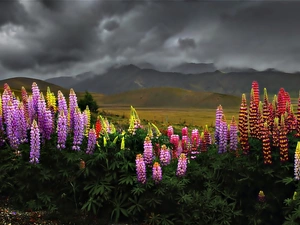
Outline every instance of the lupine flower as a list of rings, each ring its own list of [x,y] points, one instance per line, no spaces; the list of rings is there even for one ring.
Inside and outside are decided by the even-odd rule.
[[[298,141],[297,144],[295,153],[294,166],[294,174],[295,180],[300,180],[300,141]]]
[[[212,138],[210,133],[209,132],[208,126],[206,124],[204,131],[204,136],[206,144],[207,145],[211,145],[212,143]]]
[[[4,121],[8,120],[7,119],[7,113],[8,103],[11,99],[12,100],[7,90],[5,88],[4,91],[2,95],[2,110]]]
[[[234,116],[233,115],[232,120],[230,126],[230,150],[234,151],[237,150],[238,142],[238,137],[237,124],[236,124]]]
[[[264,164],[271,164],[272,162],[271,150],[270,141],[268,126],[268,124],[266,121],[264,124],[264,127],[262,131],[262,141],[263,147],[262,145],[263,150]]]
[[[33,121],[35,118],[35,111],[33,101],[33,99],[31,95],[28,98],[27,106],[28,114],[27,128],[30,129],[31,126]]]
[[[171,158],[170,150],[168,149],[167,149],[166,145],[162,145],[161,147],[160,154],[160,161],[162,166],[166,166],[166,165],[170,164]]]
[[[243,150],[244,154],[248,154],[250,149],[248,133],[248,112],[247,108],[246,95],[244,94],[242,94],[242,101],[240,107],[239,118],[238,129],[240,133],[240,143]]]
[[[19,136],[21,143],[27,142],[27,125],[25,116],[25,112],[23,103],[21,102],[18,107],[17,110],[19,123],[18,130]]]
[[[70,119],[70,130],[73,130],[75,125],[74,116],[77,106],[78,108],[77,97],[73,89],[71,87],[69,97],[69,103]]]
[[[162,179],[162,170],[160,164],[157,162],[155,162],[152,169],[152,175],[153,179],[156,184],[160,182]]]
[[[43,127],[44,133],[44,138],[48,140],[50,140],[51,136],[52,135],[54,126],[52,114],[50,109],[46,109],[45,111],[43,125],[44,123],[44,129]]]
[[[200,138],[198,129],[193,129],[191,135],[191,140],[192,146],[197,148],[199,146],[200,142]]]
[[[121,140],[121,144],[120,149],[123,150],[125,149],[125,137],[123,136]]]
[[[216,111],[216,115],[215,128],[215,142],[218,146],[219,143],[220,135],[220,124],[223,113],[223,109],[221,105],[219,105]]]
[[[261,202],[265,202],[265,195],[263,191],[261,191],[263,190],[259,191],[258,197],[258,201]]]
[[[32,88],[32,104],[33,106],[34,114],[37,112],[38,108],[38,102],[40,98],[40,91],[36,83],[34,82],[33,81]]]
[[[86,120],[85,127],[85,135],[87,136],[89,134],[91,119],[91,113],[88,106],[86,106],[86,110],[85,108],[84,112]]]
[[[177,168],[176,175],[180,177],[185,175],[187,168],[187,158],[185,154],[183,153],[181,153],[178,159],[178,163]]]
[[[34,163],[39,163],[40,151],[40,131],[38,126],[35,120],[34,120],[31,127],[30,136],[30,148],[31,146],[30,155],[30,163],[36,164]]]
[[[76,108],[76,110],[73,116],[74,116],[73,120],[74,122],[74,126],[73,131],[74,135],[73,140],[73,145],[72,149],[75,150],[79,151],[80,150],[80,146],[82,143],[83,138],[84,134],[84,127],[82,115],[79,108]]]
[[[227,151],[227,136],[228,130],[227,132],[228,127],[225,119],[225,116],[223,115],[221,120],[220,123],[219,140],[219,148],[218,152],[221,153],[223,153]]]
[[[253,95],[253,99],[254,103],[258,106],[260,97],[259,96],[259,85],[257,81],[253,81],[252,84]]]
[[[136,157],[136,166],[137,178],[138,182],[141,182],[139,183],[145,184],[146,182],[146,165],[144,161],[143,155],[142,154],[138,154]]]
[[[169,137],[169,140],[174,133],[174,131],[172,126],[168,126],[167,132],[167,136]],[[300,133],[300,132],[299,131],[299,133]]]
[[[94,128],[93,128],[89,130],[88,139],[88,143],[86,153],[89,154],[93,154],[94,152],[95,146],[97,141],[96,132]]]
[[[182,138],[181,142],[182,152],[186,154],[187,154],[189,153],[191,149],[189,148],[191,147],[189,137],[187,135],[183,135]]]
[[[66,115],[65,115],[63,110],[62,109],[59,113],[58,117],[57,128],[57,148],[59,149],[63,149],[67,146],[65,146],[67,138],[67,119]]]
[[[10,145],[13,149],[17,149],[20,143],[20,141],[18,137],[18,120],[14,119],[17,117],[17,112],[12,102],[10,100],[7,105],[7,109],[6,128],[6,132]]]
[[[67,105],[66,100],[62,92],[60,91],[58,91],[58,112],[63,111],[65,116],[67,117],[68,113],[68,109]]]
[[[285,162],[288,161],[288,145],[287,130],[284,121],[283,116],[282,114],[281,125],[279,131],[279,144],[280,156],[280,160],[281,162]]]
[[[40,98],[38,100],[37,110],[38,120],[38,125],[40,129],[40,131],[42,138],[45,138],[44,119],[44,117],[46,109],[46,103],[44,98],[43,93],[40,93]]]
[[[101,122],[99,117],[98,117],[95,125],[96,133],[97,138],[99,138],[101,130],[102,130],[102,127]]]
[[[186,127],[182,128],[182,136],[188,136],[188,129],[189,128]]]
[[[153,148],[151,140],[148,136],[145,138],[144,145],[144,152],[143,156],[144,158],[145,164],[150,165],[152,165],[153,155]]]
[[[173,134],[172,136],[171,134],[170,143],[174,145],[172,152],[172,158],[177,158],[178,156],[177,151],[178,153],[179,143],[179,135]]]

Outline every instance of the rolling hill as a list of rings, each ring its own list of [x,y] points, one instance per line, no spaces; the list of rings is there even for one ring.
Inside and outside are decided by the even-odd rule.
[[[105,96],[100,104],[101,107],[105,107],[113,105],[126,106],[133,105],[137,107],[153,107],[176,108],[216,108],[220,104],[225,107],[239,107],[241,101],[240,97],[233,96],[222,94],[207,92],[197,92],[178,88],[166,87],[159,87],[155,88],[146,88],[125,92],[124,93]]]

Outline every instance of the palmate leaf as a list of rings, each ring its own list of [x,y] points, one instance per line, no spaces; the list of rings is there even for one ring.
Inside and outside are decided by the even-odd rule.
[[[142,206],[141,198],[138,198],[135,194],[134,198],[129,198],[129,201],[133,204],[130,208],[129,206],[128,213],[135,215],[135,214],[143,211],[144,209],[143,204]]]
[[[119,184],[133,185],[134,182],[136,177],[134,174],[134,176],[130,174],[123,174],[119,180]]]
[[[115,218],[114,219],[114,220],[116,223],[119,219],[121,213],[122,214],[127,217],[128,217],[128,213],[127,208],[129,204],[128,199],[128,194],[124,194],[123,197],[121,193],[117,196],[115,196],[114,200],[110,202],[113,204],[114,208],[111,214],[111,219]]]
[[[138,196],[146,191],[147,190],[143,187],[139,186],[138,187],[134,187],[131,191],[131,192],[133,195],[137,195]]]

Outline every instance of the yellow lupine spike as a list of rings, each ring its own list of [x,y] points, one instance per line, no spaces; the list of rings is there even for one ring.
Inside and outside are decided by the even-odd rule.
[[[121,140],[121,145],[120,149],[123,150],[125,149],[125,137],[123,136]]]
[[[110,123],[110,128],[111,134],[112,134],[116,133],[116,129],[113,123]]]
[[[297,196],[297,192],[295,191],[293,195],[293,200],[296,200]]]
[[[113,142],[115,145],[118,139],[118,136],[116,136],[113,141]]]
[[[86,108],[84,112],[86,114],[87,118],[87,124],[85,128],[85,134],[87,137],[90,129],[91,114],[88,106],[86,106]]]
[[[151,123],[151,124],[154,128],[156,132],[157,136],[161,136],[161,133],[157,126],[155,124]]]
[[[267,88],[264,88],[264,99],[268,101],[268,97]]]
[[[151,137],[149,138],[153,137],[153,133],[151,128],[151,124],[149,123],[148,123],[148,131],[147,136]]]
[[[103,140],[103,144],[105,148],[107,144],[107,142],[106,137],[104,135]]]
[[[2,116],[2,97],[0,93],[0,116]]]

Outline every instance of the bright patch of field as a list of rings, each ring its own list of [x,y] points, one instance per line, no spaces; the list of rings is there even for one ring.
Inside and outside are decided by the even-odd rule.
[[[199,127],[203,127],[206,125],[211,126],[215,126],[215,117],[216,109],[206,109],[184,108],[147,108],[135,107],[136,110],[143,124],[147,124],[148,121],[157,124],[166,126],[171,125],[178,125],[182,126],[183,125]],[[105,114],[113,116],[114,120],[118,123],[122,124],[127,122],[129,118],[130,112],[130,107],[111,106],[109,107],[104,107],[100,109],[100,114],[105,113]],[[238,120],[239,108],[233,109],[234,108],[228,109],[223,109],[226,117],[227,122],[230,123],[232,116],[235,116],[237,122]]]

